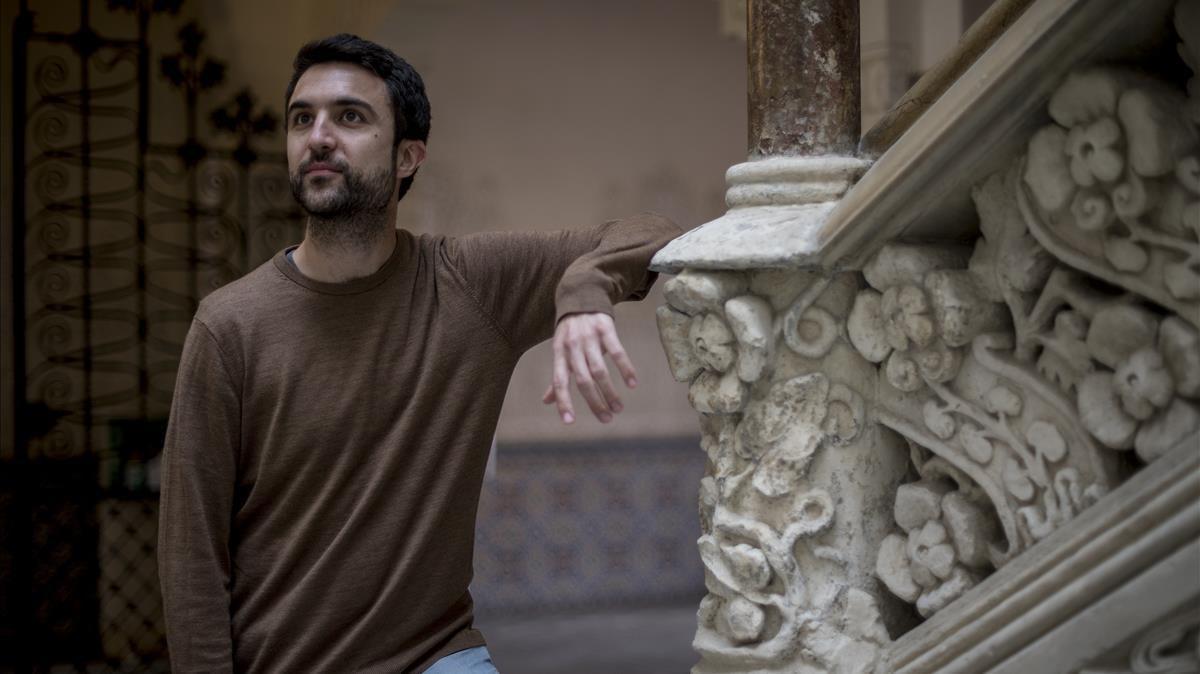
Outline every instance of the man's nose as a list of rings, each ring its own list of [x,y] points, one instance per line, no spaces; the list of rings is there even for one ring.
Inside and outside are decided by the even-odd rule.
[[[308,144],[311,151],[317,154],[324,154],[332,150],[336,145],[336,136],[330,120],[324,113],[319,113],[313,123],[308,139]]]

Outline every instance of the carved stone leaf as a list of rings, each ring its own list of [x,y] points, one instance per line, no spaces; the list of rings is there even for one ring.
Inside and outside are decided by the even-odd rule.
[[[752,402],[748,407],[740,427],[740,433],[745,444],[750,447],[766,448],[781,438],[795,425],[802,424],[808,427],[817,427],[826,417],[828,410],[829,381],[823,374],[815,373],[796,377],[774,384],[765,398]]]
[[[885,584],[892,593],[907,602],[914,603],[921,594],[921,589],[912,578],[907,551],[907,538],[894,533],[888,535],[882,543],[876,561],[876,574]]]
[[[1088,323],[1082,315],[1072,310],[1063,310],[1055,316],[1052,333],[1039,335],[1036,339],[1044,348],[1036,363],[1039,373],[1065,391],[1076,389],[1084,377],[1095,369],[1085,342],[1088,327]]]
[[[1066,456],[1067,450],[1066,443],[1057,427],[1049,422],[1039,420],[1030,424],[1026,432],[1026,439],[1045,457],[1050,461],[1055,462],[1062,460]]]
[[[851,342],[861,355],[872,363],[880,363],[888,356],[892,349],[887,339],[881,308],[881,294],[874,290],[866,289],[859,292],[847,321],[847,331]]]
[[[752,483],[760,493],[770,497],[782,496],[790,492],[804,475],[822,439],[823,433],[818,426],[799,422],[786,436],[774,445],[763,458],[753,477]]]
[[[993,443],[987,438],[979,427],[973,424],[968,423],[963,425],[959,431],[958,438],[968,456],[977,463],[984,465],[991,461],[994,451]]]
[[[1009,456],[1005,463],[1003,471],[1003,481],[1010,494],[1022,501],[1026,501],[1034,497],[1035,489],[1025,470],[1015,457]]]
[[[954,435],[957,425],[952,415],[948,413],[946,406],[936,399],[929,399],[923,407],[923,418],[927,428],[939,438],[943,440],[948,440]]]
[[[762,634],[765,622],[765,614],[761,607],[742,597],[738,597],[722,605],[722,610],[718,615],[718,631],[724,634],[736,643],[750,643],[758,640]]]
[[[1104,244],[1104,253],[1106,258],[1113,267],[1121,272],[1134,273],[1142,271],[1147,265],[1149,261],[1149,255],[1143,247],[1128,238],[1113,236],[1105,239]]]
[[[1166,264],[1163,269],[1163,275],[1164,283],[1168,290],[1174,297],[1184,300],[1193,300],[1200,297],[1200,273],[1197,273],[1196,269],[1184,262]]]
[[[745,543],[732,546],[722,546],[722,551],[727,558],[734,576],[748,588],[756,590],[764,588],[771,580],[772,573],[771,568],[762,550]]]

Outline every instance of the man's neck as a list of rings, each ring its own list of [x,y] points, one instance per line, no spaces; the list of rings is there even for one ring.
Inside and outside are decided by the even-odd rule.
[[[293,259],[298,270],[305,276],[316,281],[328,283],[338,283],[368,276],[379,270],[391,256],[397,244],[397,236],[394,228],[389,227],[367,245],[343,246],[333,242],[327,243],[314,238],[309,234],[293,252]]]

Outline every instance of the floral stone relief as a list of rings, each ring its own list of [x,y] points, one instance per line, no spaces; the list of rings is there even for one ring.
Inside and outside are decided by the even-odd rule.
[[[702,447],[711,460],[700,490],[701,537],[698,542],[709,592],[700,606],[695,647],[703,658],[696,672],[714,671],[731,666],[758,671],[801,672],[872,672],[890,638],[884,622],[898,607],[874,579],[873,557],[892,514],[877,495],[894,491],[905,474],[905,451],[894,435],[882,436],[869,422],[861,385],[874,387],[872,367],[847,342],[843,325],[858,282],[852,274],[832,279],[798,273],[783,279],[776,271],[751,274],[685,271],[665,285],[668,304],[657,311],[660,333],[674,378],[689,385],[689,398],[701,415]]]
[[[862,270],[869,287],[858,293],[847,324],[850,341],[865,359],[878,364],[877,418],[912,442],[919,480],[898,489],[893,513],[898,529],[881,543],[875,571],[894,594],[931,616],[995,569],[1054,531],[1120,483],[1134,469],[1197,437],[1200,427],[1200,136],[1196,114],[1196,78],[1187,91],[1139,71],[1086,67],[1066,78],[1047,104],[1053,122],[1032,135],[1026,156],[972,190],[982,234],[973,247],[890,244],[877,253]],[[1194,22],[1179,51],[1194,69],[1198,60]],[[1181,2],[1175,21],[1181,27],[1187,10]]]

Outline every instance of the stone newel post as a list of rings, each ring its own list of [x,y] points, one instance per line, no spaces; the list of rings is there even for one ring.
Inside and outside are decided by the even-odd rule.
[[[873,421],[876,369],[849,344],[845,327],[858,290],[858,274],[838,274],[812,263],[823,244],[816,233],[835,204],[869,164],[853,155],[858,140],[859,108],[858,0],[749,1],[749,161],[728,169],[727,214],[680,237],[655,256],[654,269],[679,274],[664,287],[669,304],[658,309],[659,330],[674,377],[689,384],[689,400],[701,415],[702,446],[711,460],[700,490],[702,534],[698,543],[709,593],[701,603],[694,646],[702,657],[694,672],[869,672],[875,669],[889,638],[887,626],[905,617],[874,576],[876,552],[892,525],[892,499],[906,469],[907,454],[900,439]]]

